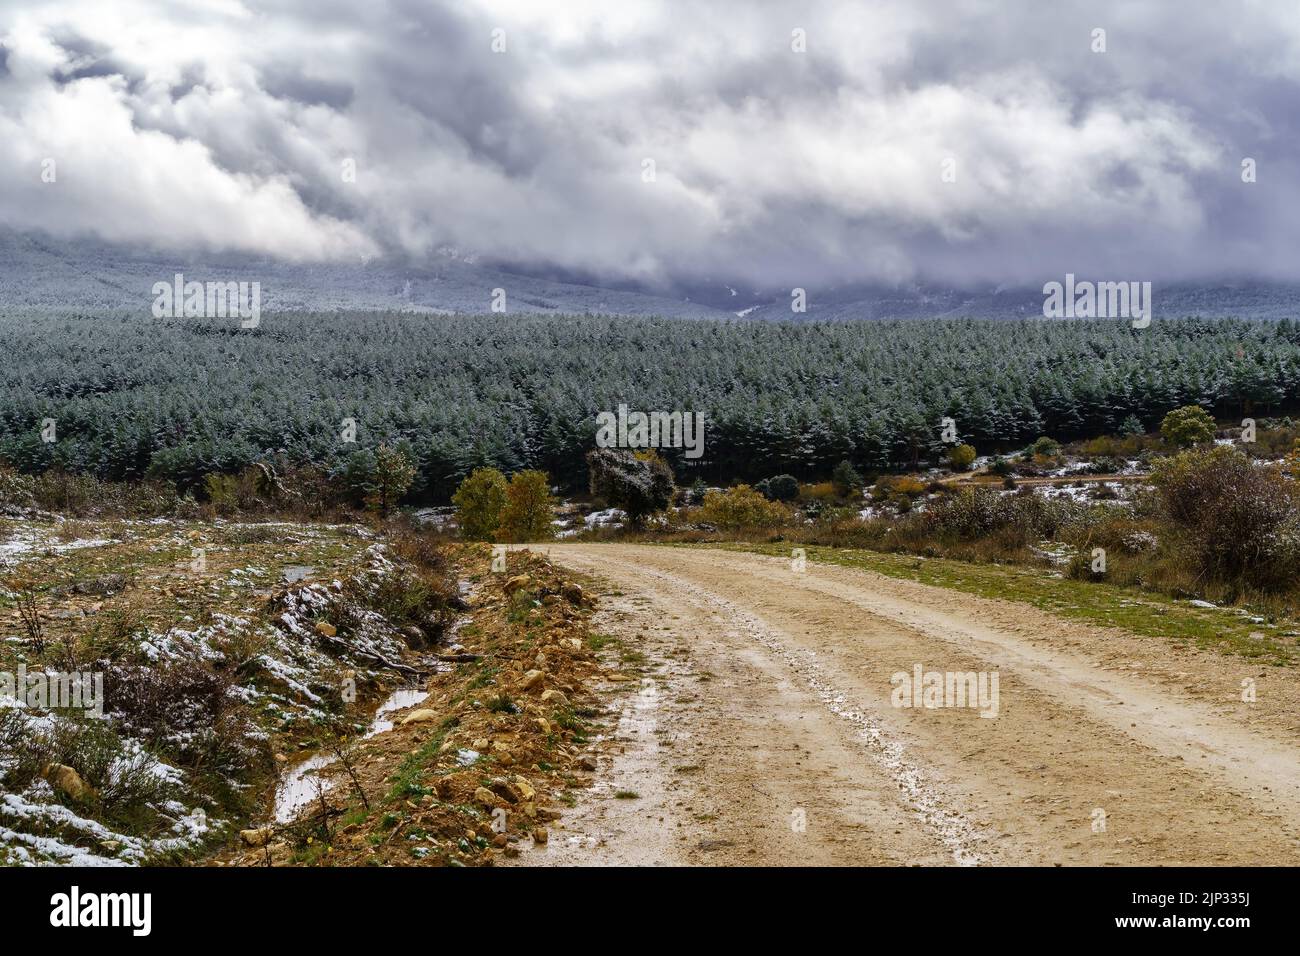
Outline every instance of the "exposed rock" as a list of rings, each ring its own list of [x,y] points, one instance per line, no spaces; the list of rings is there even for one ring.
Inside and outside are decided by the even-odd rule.
[[[76,582],[72,585],[70,590],[75,594],[100,596],[113,594],[124,589],[127,582],[125,575],[114,573]]]
[[[531,801],[535,798],[536,794],[535,790],[526,778],[516,775],[511,782],[512,789],[518,796],[521,802],[527,802]]]
[[[588,602],[589,599],[580,585],[572,582],[567,582],[562,585],[561,592],[564,598],[572,604],[576,606],[580,606]]]
[[[401,724],[403,725],[436,721],[440,716],[437,711],[429,709],[418,709],[408,714],[402,719]]]
[[[520,690],[527,691],[538,685],[544,678],[544,671],[533,669],[528,671],[524,674],[520,684]]]
[[[552,689],[548,689],[543,692],[540,699],[543,703],[549,703],[561,707],[568,705],[568,699],[562,692]]]
[[[596,771],[598,764],[597,760],[594,755],[584,754],[577,761],[579,767],[586,771]]]
[[[509,578],[504,585],[505,593],[512,596],[515,592],[527,587],[531,584],[532,580],[531,576],[524,574]]]
[[[484,787],[480,786],[474,792],[474,801],[489,808],[495,808],[500,805],[500,799],[491,791]]]
[[[337,634],[337,628],[331,623],[324,621],[320,621],[315,624],[315,629],[318,633],[328,637],[335,637]]]
[[[256,848],[266,846],[274,836],[274,828],[269,826],[261,828],[241,830],[239,835],[242,842],[247,846]]]
[[[544,827],[535,827],[532,834],[535,842],[539,844],[546,844],[548,841],[548,830]]]
[[[43,770],[43,777],[55,788],[75,801],[82,802],[95,797],[96,793],[93,787],[87,784],[78,772],[73,768],[64,764],[50,763]]]

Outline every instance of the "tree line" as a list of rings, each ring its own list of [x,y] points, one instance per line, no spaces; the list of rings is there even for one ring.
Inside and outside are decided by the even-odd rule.
[[[590,316],[503,315],[462,317],[340,312],[267,315],[255,330],[224,320],[162,320],[114,315],[11,313],[0,318],[0,459],[26,472],[58,468],[114,480],[157,477],[198,489],[210,473],[233,473],[268,458],[344,472],[355,455],[398,444],[415,464],[411,498],[444,501],[473,469],[542,470],[567,489],[585,487],[598,414],[615,409],[704,413],[705,454],[694,460],[671,448],[661,451],[681,481],[755,481],[781,472],[806,479],[825,477],[843,460],[866,473],[912,466],[941,452],[940,419],[954,418],[959,439],[984,453],[1047,435],[1063,440],[1115,432],[1130,415],[1153,429],[1174,408],[1194,403],[1223,416],[1274,413],[1300,407],[1300,326],[1291,321],[1163,320],[1139,330],[1116,320],[911,320],[844,323],[760,323]]]

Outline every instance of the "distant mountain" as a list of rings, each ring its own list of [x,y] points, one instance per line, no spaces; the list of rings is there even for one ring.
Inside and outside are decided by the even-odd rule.
[[[349,263],[297,264],[240,254],[169,254],[89,240],[69,241],[0,229],[0,308],[67,310],[150,311],[153,285],[182,272],[189,281],[260,281],[263,310],[397,310],[457,314],[490,313],[494,289],[505,289],[507,312],[634,315],[692,319],[741,317],[750,320],[848,320],[939,317],[1006,318],[1042,316],[1043,297],[1041,287],[962,290],[933,285],[891,287],[866,285],[807,289],[807,313],[792,314],[790,290],[742,288],[724,283],[697,283],[669,292],[623,284],[601,284],[589,278],[522,270],[445,250],[418,264],[391,260]],[[1300,284],[1244,281],[1155,285],[1155,317],[1185,317],[1300,318]]]

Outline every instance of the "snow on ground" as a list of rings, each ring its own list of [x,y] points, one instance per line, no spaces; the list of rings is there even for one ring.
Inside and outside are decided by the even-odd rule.
[[[586,528],[590,529],[598,527],[620,527],[626,520],[627,516],[625,512],[616,508],[611,508],[589,514],[583,519]]]
[[[5,541],[0,543],[0,566],[11,567],[17,566],[25,556],[46,551],[60,553],[93,547],[97,547],[113,543],[111,539],[96,538],[90,539],[78,539],[67,542],[59,541],[55,535],[55,528],[45,528],[35,525],[26,525],[18,529]]]

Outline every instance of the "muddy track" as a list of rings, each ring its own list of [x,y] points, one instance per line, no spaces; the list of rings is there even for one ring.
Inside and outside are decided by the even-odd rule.
[[[596,628],[617,637],[625,653],[644,655],[641,681],[606,688],[615,715],[597,789],[567,816],[547,851],[528,858],[539,864],[995,864],[1300,864],[1300,698],[1293,669],[1265,668],[1238,658],[1054,618],[1025,605],[984,599],[857,570],[811,563],[799,574],[787,560],[736,552],[618,544],[533,546],[606,584]],[[973,706],[897,707],[891,676],[922,671],[998,674],[996,717]],[[1241,702],[1241,682],[1257,681],[1258,701]]]

